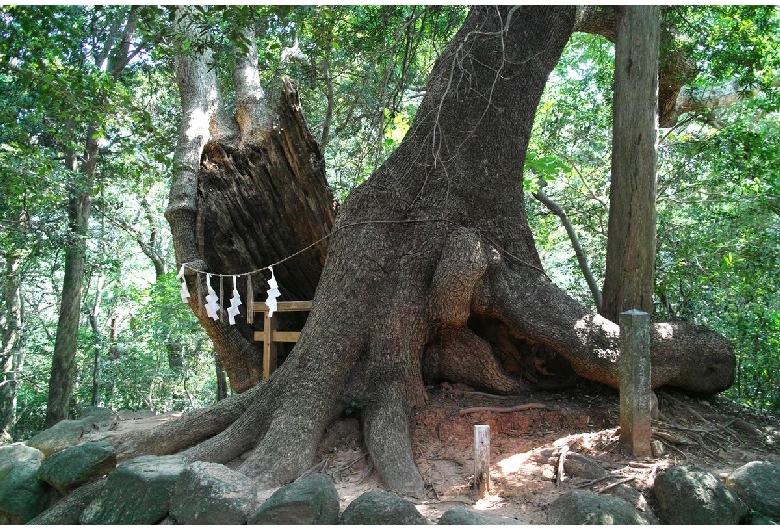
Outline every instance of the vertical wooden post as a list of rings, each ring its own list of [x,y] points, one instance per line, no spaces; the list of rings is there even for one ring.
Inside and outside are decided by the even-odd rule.
[[[620,338],[620,443],[630,451],[633,456],[650,456],[652,431],[651,422],[652,391],[651,384],[650,341],[650,315],[639,310],[630,310],[619,314]]]
[[[277,355],[276,345],[273,341],[273,331],[275,331],[276,324],[276,320],[273,316],[269,316],[269,311],[265,310],[264,313],[263,347],[263,379],[268,378],[272,372],[276,369]]]
[[[489,467],[490,467],[490,425],[474,425],[474,443],[475,459],[474,488],[477,494],[478,498],[482,498],[489,491],[490,485]]]

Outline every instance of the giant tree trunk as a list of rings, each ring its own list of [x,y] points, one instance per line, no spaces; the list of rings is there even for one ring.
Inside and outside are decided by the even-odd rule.
[[[592,313],[555,287],[543,272],[525,216],[521,172],[535,111],[546,81],[573,29],[575,14],[573,7],[475,7],[432,71],[425,96],[406,138],[381,168],[352,193],[339,212],[309,319],[292,354],[276,372],[252,389],[151,431],[121,448],[125,456],[149,452],[160,454],[187,449],[183,454],[190,459],[226,462],[249,451],[239,470],[269,484],[289,483],[311,466],[319,439],[328,423],[352,401],[362,403],[364,441],[387,488],[403,493],[420,494],[424,485],[413,460],[409,431],[409,414],[425,402],[424,381],[454,380],[494,392],[516,393],[528,384],[504,370],[504,358],[520,359],[532,343],[566,358],[579,375],[617,387],[618,326]],[[657,325],[653,337],[653,386],[668,384],[703,392],[716,392],[732,384],[734,358],[725,339],[713,333],[681,326]]]

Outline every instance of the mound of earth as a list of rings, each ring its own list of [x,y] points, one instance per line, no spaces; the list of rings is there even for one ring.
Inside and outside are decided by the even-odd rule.
[[[433,524],[446,511],[455,507],[482,510],[487,514],[508,516],[530,524],[547,524],[547,507],[561,494],[576,489],[606,493],[623,483],[644,494],[651,508],[655,500],[650,492],[657,472],[675,465],[694,464],[722,477],[748,462],[762,460],[780,465],[780,420],[774,416],[761,414],[722,396],[695,398],[670,390],[658,390],[659,419],[653,422],[654,439],[663,445],[664,454],[654,458],[635,458],[622,453],[619,444],[619,407],[617,391],[587,382],[576,388],[558,392],[539,392],[517,396],[496,396],[475,391],[467,386],[445,384],[427,389],[428,402],[414,417],[413,442],[415,460],[425,481],[427,498],[414,500],[418,510]],[[383,488],[363,445],[358,410],[351,410],[329,427],[319,447],[317,464],[308,471],[328,474],[336,484],[342,510],[364,492]],[[473,428],[477,424],[489,424],[491,440],[491,490],[485,498],[475,499],[471,488],[474,473]],[[609,477],[594,480],[582,477],[556,476],[561,452],[583,454],[595,460],[610,473]],[[178,415],[173,414],[137,420],[122,421],[111,437],[124,437],[134,431],[151,427]],[[274,489],[261,491],[261,498],[270,497]],[[242,461],[238,458],[227,466],[237,468]]]

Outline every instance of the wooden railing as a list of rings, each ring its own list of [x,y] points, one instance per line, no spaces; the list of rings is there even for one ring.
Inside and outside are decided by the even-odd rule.
[[[273,315],[269,317],[268,306],[262,302],[255,302],[253,307],[254,313],[263,313],[263,331],[254,331],[254,341],[263,342],[263,379],[267,378],[276,369],[277,359],[276,342],[282,342],[293,343],[297,342],[300,336],[300,331],[276,331],[277,322],[275,317],[277,313],[286,312],[310,311],[312,306],[312,301],[278,301],[277,308]]]

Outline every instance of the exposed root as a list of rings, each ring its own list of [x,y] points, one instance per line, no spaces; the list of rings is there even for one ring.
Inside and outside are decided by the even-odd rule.
[[[459,411],[457,415],[463,415],[478,412],[491,412],[506,413],[536,409],[545,409],[546,405],[539,403],[530,403],[507,407],[494,407],[488,406],[464,408]]]
[[[364,440],[373,462],[388,489],[398,493],[422,498],[424,492],[424,483],[413,459],[409,427],[408,412],[404,407],[405,399],[401,390],[396,385],[386,384],[375,393],[375,401],[366,405],[364,420]]]
[[[189,412],[176,419],[167,422],[147,431],[142,431],[121,443],[117,449],[118,460],[124,460],[145,454],[160,455],[172,454],[192,446],[221,432],[227,428],[243,414],[252,403],[254,398],[262,391],[263,384],[242,394],[234,395],[207,409],[200,409]]]

